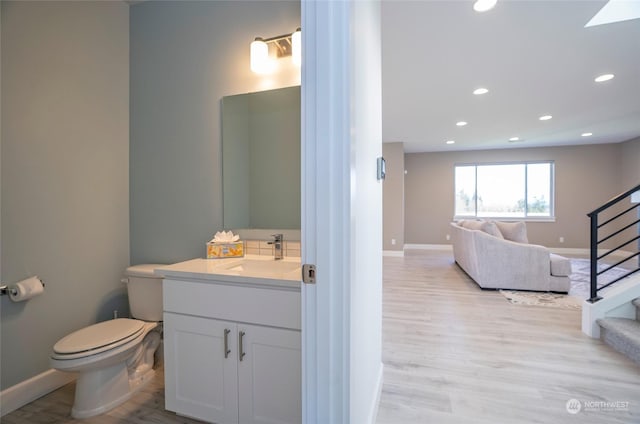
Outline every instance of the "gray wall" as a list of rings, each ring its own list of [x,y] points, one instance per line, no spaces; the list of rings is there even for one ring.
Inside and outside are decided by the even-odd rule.
[[[128,73],[128,4],[121,2],[2,2],[2,104],[1,187],[2,282],[14,282],[36,274],[47,282],[44,294],[27,302],[13,303],[6,297],[1,298],[1,385],[4,389],[49,369],[49,355],[54,342],[71,331],[111,317],[115,308],[127,315],[126,293],[120,279],[124,268],[129,264],[128,177],[129,86]]]
[[[386,177],[383,183],[383,250],[390,251],[402,251],[404,247],[404,221],[405,217],[404,204],[404,170],[405,168],[403,143],[397,142],[393,143],[384,143],[382,147],[386,165]],[[391,243],[395,239],[395,245]]]
[[[556,222],[527,222],[530,242],[551,247],[588,248],[588,219],[586,214],[623,190],[621,169],[628,169],[629,177],[635,172],[637,178],[637,165],[640,161],[638,141],[622,144],[590,145],[583,146],[455,152],[415,153],[405,155],[405,167],[408,172],[405,179],[405,242],[409,244],[444,244],[449,243],[446,239],[454,212],[453,185],[453,171],[455,163],[472,162],[489,162],[543,160],[554,160],[556,176],[555,208]],[[561,235],[565,240],[563,244],[558,241]]]
[[[621,144],[620,147],[621,164],[620,169],[622,174],[620,191],[626,191],[640,184],[640,137]]]
[[[133,5],[130,12],[131,66],[131,142],[130,146],[131,262],[172,262],[203,256],[205,244],[215,232],[222,229],[222,187],[220,167],[220,101],[223,96],[300,84],[299,70],[287,59],[279,60],[280,70],[273,75],[263,76],[252,73],[249,68],[249,45],[257,35],[266,38],[292,32],[300,25],[300,3],[283,1],[177,2],[143,2]]]

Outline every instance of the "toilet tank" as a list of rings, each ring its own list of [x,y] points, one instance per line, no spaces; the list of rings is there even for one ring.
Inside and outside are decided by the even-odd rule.
[[[128,267],[125,272],[125,278],[122,280],[127,284],[130,312],[132,317],[138,319],[146,321],[162,321],[163,310],[162,293],[162,276],[154,272],[155,269],[166,265],[163,264],[142,264]]]

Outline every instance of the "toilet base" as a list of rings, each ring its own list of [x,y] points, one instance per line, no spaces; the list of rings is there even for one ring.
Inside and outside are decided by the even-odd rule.
[[[102,414],[116,407],[130,399],[133,395],[146,386],[155,376],[155,371],[151,368],[137,378],[135,382],[130,382],[126,364],[120,363],[105,369],[81,373],[76,383],[74,404],[71,413],[72,418],[83,419]],[[96,387],[101,388],[96,391]]]
[[[79,372],[75,390],[75,398],[71,413],[72,417],[80,419],[90,417],[104,413],[127,401],[150,382],[155,375],[154,364],[154,354],[160,343],[160,331],[151,330],[145,335],[143,341],[132,347],[101,361],[102,366],[94,368],[89,368]],[[149,329],[157,328],[157,323],[149,324]]]

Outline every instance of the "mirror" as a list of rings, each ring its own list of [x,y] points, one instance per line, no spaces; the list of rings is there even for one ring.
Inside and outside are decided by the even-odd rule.
[[[263,229],[300,229],[301,131],[300,86],[224,97],[222,101],[222,159],[223,181],[223,222],[226,229],[258,228]]]

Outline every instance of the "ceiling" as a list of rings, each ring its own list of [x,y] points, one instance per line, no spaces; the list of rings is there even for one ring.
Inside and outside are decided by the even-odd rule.
[[[601,0],[531,1],[499,0],[494,9],[484,13],[473,12],[472,0],[448,1],[404,1],[384,0],[382,4],[382,68],[383,142],[404,142],[405,152],[443,151],[621,142],[640,136],[640,19],[630,20],[585,28],[585,24],[607,3]],[[606,73],[615,74],[615,79],[602,83],[593,82],[595,77]],[[490,91],[483,95],[473,95],[473,89],[485,87]],[[551,120],[539,121],[541,115],[553,115]],[[455,126],[458,121],[467,121],[467,126]],[[509,142],[510,137],[519,137],[521,141]],[[593,133],[591,137],[581,137],[586,132]],[[456,144],[446,144],[446,140],[454,140]]]

